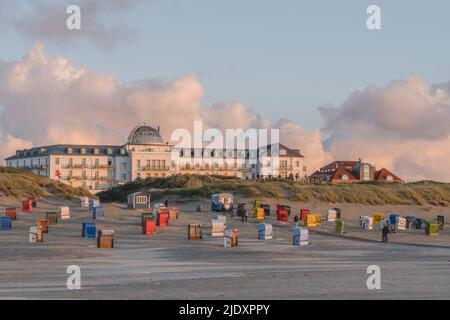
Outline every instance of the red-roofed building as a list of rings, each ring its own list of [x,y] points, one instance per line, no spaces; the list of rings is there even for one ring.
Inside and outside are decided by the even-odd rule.
[[[309,177],[311,182],[343,183],[368,182],[386,182],[390,183],[394,182],[401,183],[403,180],[385,168],[377,171],[374,165],[364,163],[360,160],[356,161],[335,161],[321,168]]]

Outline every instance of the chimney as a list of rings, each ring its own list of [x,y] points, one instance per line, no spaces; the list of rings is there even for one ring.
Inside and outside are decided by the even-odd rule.
[[[160,126],[158,126],[157,129],[158,132],[160,132]]]

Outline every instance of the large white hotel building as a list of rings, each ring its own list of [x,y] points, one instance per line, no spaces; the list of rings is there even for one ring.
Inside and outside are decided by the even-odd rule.
[[[5,159],[7,167],[30,169],[35,173],[66,183],[75,187],[83,187],[94,193],[140,178],[159,177],[164,177],[176,174],[189,174],[234,176],[244,179],[248,179],[280,177],[284,178],[301,179],[306,175],[306,168],[303,164],[304,157],[298,149],[290,149],[280,144],[273,148],[277,152],[272,152],[270,144],[262,152],[259,148],[253,156],[249,150],[185,149],[177,150],[174,146],[164,141],[158,129],[143,124],[134,128],[130,134],[126,144],[118,146],[108,145],[51,145],[16,151],[16,154]],[[275,156],[277,165],[273,166]],[[249,161],[253,157],[258,161]]]

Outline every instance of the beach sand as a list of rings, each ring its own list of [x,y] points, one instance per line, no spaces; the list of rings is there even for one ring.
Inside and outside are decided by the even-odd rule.
[[[449,218],[450,208],[403,206],[376,207],[351,204],[321,204],[282,202],[292,206],[294,214],[301,208],[308,208],[314,213],[326,214],[327,209],[338,207],[342,209],[347,232],[343,235],[334,234],[334,222],[325,222],[319,227],[310,228],[310,246],[294,247],[292,241],[293,222],[281,223],[276,221],[275,206],[276,200],[263,200],[271,205],[272,213],[265,221],[274,225],[274,240],[262,241],[257,239],[257,226],[260,221],[253,219],[250,213],[248,223],[241,222],[239,217],[227,217],[227,227],[237,228],[239,232],[239,246],[235,248],[223,248],[223,238],[211,238],[211,219],[215,213],[209,212],[210,202],[206,200],[170,200],[170,204],[180,208],[180,218],[165,228],[157,228],[156,235],[142,235],[141,212],[126,209],[124,204],[105,204],[105,220],[97,220],[97,228],[111,228],[115,230],[115,249],[96,249],[96,239],[81,239],[81,221],[91,221],[90,211],[78,207],[77,203],[58,199],[42,199],[33,213],[23,213],[18,208],[18,220],[13,221],[13,231],[0,231],[0,299],[387,299],[391,298],[410,299],[450,299],[448,268],[450,264],[450,227],[446,225],[439,236],[425,236],[423,231],[409,230],[391,234],[389,243],[380,243],[381,233],[379,229],[364,231],[358,228],[359,215],[371,215],[377,211],[417,216],[430,219],[441,213]],[[71,218],[50,226],[49,234],[45,234],[43,244],[28,244],[28,230],[38,218],[44,218],[47,211],[56,209],[63,205],[71,206]],[[381,290],[369,290],[366,285],[367,269],[371,264],[381,267]],[[81,290],[68,290],[66,269],[70,265],[78,265],[81,269]],[[187,227],[188,223],[202,223],[204,238],[199,241],[187,241]],[[0,211],[2,215],[5,207],[20,205],[19,200],[10,198],[0,198]],[[237,199],[234,202],[247,202],[247,208],[251,209],[251,199]],[[205,212],[198,213],[194,210],[201,201]]]

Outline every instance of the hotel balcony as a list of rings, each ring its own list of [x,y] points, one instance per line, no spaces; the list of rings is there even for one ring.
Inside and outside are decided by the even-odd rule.
[[[88,178],[87,177],[79,176],[68,176],[67,175],[66,180],[70,180],[68,181],[72,180],[77,181],[84,180],[88,180]]]
[[[65,167],[68,169],[87,169],[88,167],[87,165],[79,164],[69,164]]]
[[[168,166],[144,166],[140,168],[140,170],[145,172],[148,171],[169,171],[170,169],[170,167]]]
[[[113,168],[113,166],[107,165],[93,165],[92,168],[95,169],[104,169]]]
[[[44,165],[33,165],[31,168],[31,169],[36,170],[45,170],[47,169],[47,165],[43,164]]]
[[[181,171],[196,172],[210,172],[214,173],[227,172],[249,172],[256,169],[242,167],[241,165],[240,167],[228,166],[229,167],[221,166],[216,167],[214,166],[207,166],[209,167],[202,166],[196,167],[198,166],[192,166],[188,168],[184,167],[186,166],[182,166],[177,170]]]
[[[104,181],[111,180],[114,178],[110,178],[102,176],[96,177],[91,177],[93,178],[86,176],[67,176],[65,179],[69,181],[71,180],[76,181]]]
[[[287,165],[289,166],[279,166],[278,170],[283,171],[289,171],[294,170],[294,167],[292,166]]]
[[[97,177],[93,177],[92,180],[95,181],[105,181],[110,180],[112,179],[104,176],[99,176]]]

